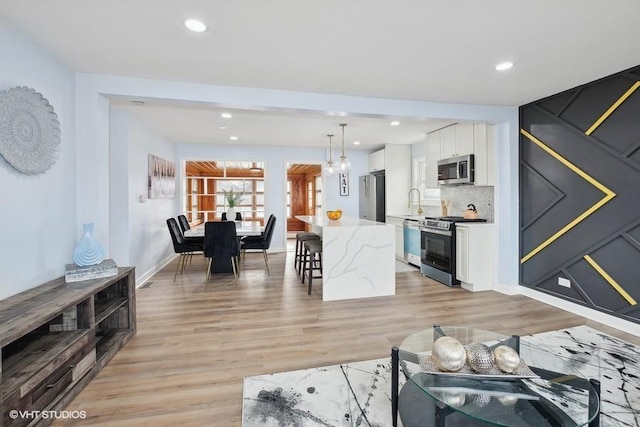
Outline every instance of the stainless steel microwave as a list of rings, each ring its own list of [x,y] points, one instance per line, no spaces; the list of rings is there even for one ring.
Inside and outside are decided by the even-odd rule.
[[[468,155],[465,155],[441,160],[437,162],[438,174],[438,184],[474,184],[474,157],[473,153]]]

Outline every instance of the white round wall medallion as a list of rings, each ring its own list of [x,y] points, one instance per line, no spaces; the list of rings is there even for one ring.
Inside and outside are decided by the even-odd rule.
[[[0,92],[0,153],[9,164],[22,173],[32,175],[41,174],[47,171],[56,161],[61,142],[61,136],[60,125],[53,107],[43,95],[33,89],[25,87],[16,87]]]

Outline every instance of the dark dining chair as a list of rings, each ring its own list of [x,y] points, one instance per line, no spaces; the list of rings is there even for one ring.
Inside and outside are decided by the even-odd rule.
[[[202,249],[204,242],[204,237],[200,236],[196,237],[184,236],[185,232],[191,229],[191,227],[185,215],[183,214],[177,217],[178,221],[186,243],[198,245]],[[192,259],[193,253],[189,253],[189,263]]]
[[[191,256],[194,252],[199,252],[203,251],[203,245],[201,241],[188,241],[184,236],[182,231],[175,218],[168,218],[166,221],[171,237],[175,253],[179,254],[179,258],[173,280],[175,281],[179,270],[182,275],[186,262],[187,258]]]
[[[178,221],[183,233],[191,228],[191,227],[185,215],[183,214],[182,214],[178,216]]]
[[[205,222],[204,245],[204,256],[209,259],[206,276],[206,282],[208,282],[211,274],[211,269],[214,259],[230,259],[233,271],[235,284],[237,285],[237,280],[239,273],[239,260],[240,252],[239,248],[235,222],[231,221],[223,222]]]
[[[244,259],[247,250],[262,250],[265,263],[265,267],[268,275],[270,278],[270,273],[268,265],[268,259],[267,250],[269,249],[275,226],[276,218],[273,214],[268,219],[263,233],[259,236],[246,236],[241,240],[240,249]]]
[[[235,217],[235,221],[242,221],[242,216],[241,212],[236,212]],[[223,221],[227,221],[227,215],[224,211],[221,216],[221,220]]]

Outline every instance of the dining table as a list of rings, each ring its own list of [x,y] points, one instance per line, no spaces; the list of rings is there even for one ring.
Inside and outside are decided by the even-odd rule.
[[[238,237],[253,236],[260,236],[264,230],[264,228],[259,221],[234,221],[236,225],[236,233]],[[231,260],[230,258],[214,258],[211,267],[211,274],[232,273],[233,271]],[[205,223],[201,223],[184,232],[184,237],[198,237],[203,238],[205,233]]]
[[[234,221],[236,225],[236,233],[239,237],[250,236],[259,236],[264,231],[264,227],[261,225],[260,221]],[[184,232],[184,237],[204,237],[205,223],[201,223]]]

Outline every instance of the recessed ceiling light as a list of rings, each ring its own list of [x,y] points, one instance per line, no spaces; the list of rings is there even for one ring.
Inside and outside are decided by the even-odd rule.
[[[515,63],[507,61],[498,64],[495,66],[495,70],[500,71],[504,71],[509,69],[513,67]]]
[[[225,130],[226,128],[226,126],[219,126],[220,131],[221,130]]]
[[[223,112],[225,113],[221,113],[221,117],[225,119],[229,119],[232,118],[232,114],[227,112]]]
[[[399,126],[400,124],[400,122],[398,121],[391,121],[390,124],[392,126]]]
[[[189,19],[184,21],[184,25],[190,30],[194,32],[203,32],[207,30],[207,26],[201,21],[196,19]]]
[[[353,144],[356,145],[360,145],[360,141],[354,141]]]
[[[136,100],[132,100],[131,103],[135,105],[145,105],[145,102],[144,101]]]
[[[238,137],[234,135],[232,135],[231,137],[230,135],[230,140],[236,141],[237,139],[238,141]]]

